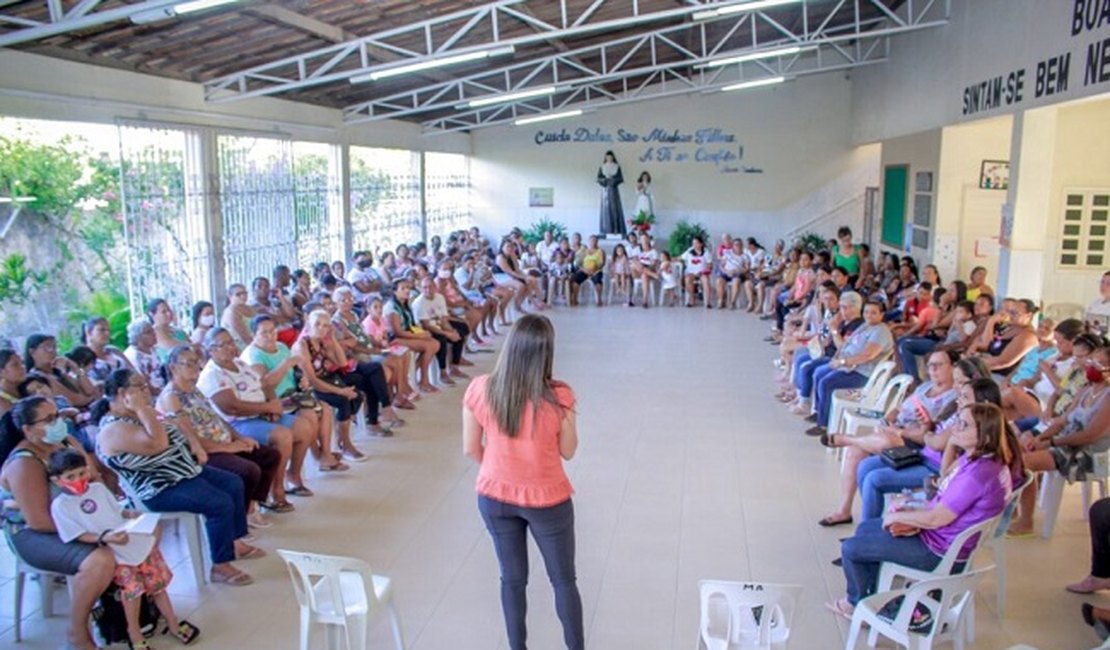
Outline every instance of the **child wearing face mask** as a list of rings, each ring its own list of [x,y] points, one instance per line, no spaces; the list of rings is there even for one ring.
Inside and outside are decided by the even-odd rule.
[[[150,650],[142,632],[139,621],[141,596],[147,594],[169,624],[167,631],[187,646],[199,637],[199,628],[186,621],[178,620],[166,590],[173,576],[157,547],[155,535],[131,534],[117,529],[128,520],[139,516],[136,511],[126,511],[103,484],[90,481],[85,457],[73,449],[62,449],[51,454],[47,468],[51,481],[64,491],[51,503],[51,513],[60,539],[65,542],[75,541],[109,547],[115,557],[117,565],[113,581],[118,586],[127,624],[130,647],[134,650]]]

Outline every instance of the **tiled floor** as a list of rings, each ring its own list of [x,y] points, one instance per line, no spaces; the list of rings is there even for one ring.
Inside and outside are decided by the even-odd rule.
[[[838,540],[848,529],[823,530],[814,523],[833,506],[837,461],[802,433],[803,423],[770,400],[771,348],[762,341],[765,325],[748,315],[691,309],[586,308],[573,312],[561,307],[552,314],[558,330],[557,375],[571,383],[579,397],[580,450],[567,468],[576,487],[579,580],[591,649],[683,650],[695,647],[698,622],[697,581],[707,577],[793,583],[805,588],[790,647],[804,649],[842,648],[848,627],[823,610],[821,603],[843,592],[843,575],[828,562],[838,555]],[[424,400],[398,438],[364,442],[373,459],[345,474],[316,477],[312,484],[318,496],[296,502],[300,509],[263,534],[260,545],[358,556],[394,579],[407,646],[415,650],[494,650],[505,647],[499,608],[497,566],[477,511],[472,487],[476,468],[460,453],[459,410],[462,386]],[[993,577],[984,583],[978,605],[977,648],[1005,648],[1021,642],[1046,650],[1077,650],[1098,644],[1077,613],[1082,598],[1065,593],[1061,586],[1086,574],[1089,551],[1077,487],[1068,489],[1053,540],[1021,540],[1009,543],[1010,599],[1005,620],[997,619]],[[171,588],[178,611],[203,629],[200,648],[295,648],[299,620],[288,577],[276,556],[242,564],[258,581],[248,588],[196,587],[186,565]],[[534,555],[530,600],[530,648],[559,649],[561,636],[541,561]],[[55,648],[63,638],[64,618],[41,619],[34,586],[28,595],[23,648]],[[5,554],[0,565],[0,647],[12,647],[12,560]],[[391,647],[384,620],[370,632],[377,647]],[[479,370],[488,369],[494,355],[478,355]],[[316,634],[314,647],[324,647],[323,634]]]

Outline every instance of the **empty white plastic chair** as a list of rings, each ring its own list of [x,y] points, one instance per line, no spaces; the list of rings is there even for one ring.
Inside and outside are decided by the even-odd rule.
[[[701,610],[698,650],[728,650],[785,648],[789,639],[792,620],[802,590],[801,586],[750,582],[739,582],[715,580],[703,580],[699,582]]]
[[[1039,499],[1043,515],[1041,537],[1047,539],[1051,537],[1054,529],[1067,479],[1058,471],[1044,472]],[[1093,467],[1091,472],[1087,474],[1082,482],[1082,489],[1083,505],[1082,516],[1085,521],[1091,505],[1092,482],[1099,485],[1100,498],[1105,498],[1107,494],[1107,482],[1110,477],[1110,451],[1105,451],[1092,454]]]
[[[868,646],[874,648],[880,635],[888,638],[901,645],[913,649],[927,650],[940,642],[952,642],[957,650],[964,649],[964,627],[974,615],[970,604],[974,599],[974,590],[985,573],[994,567],[951,576],[935,577],[917,582],[907,588],[877,593],[860,601],[854,611],[846,649],[855,650],[863,623],[869,625]],[[927,630],[913,631],[909,630],[914,612],[919,606],[928,611],[932,621]],[[878,615],[887,604],[898,598],[902,599],[893,619]]]
[[[877,365],[869,377],[864,387],[860,389],[838,389],[833,392],[829,420],[826,424],[829,431],[834,432],[843,431],[843,415],[848,409],[859,408],[870,408],[875,401],[893,373],[895,366],[894,361],[886,360]]]
[[[404,649],[399,617],[394,604],[391,580],[387,577],[373,574],[369,565],[359,559],[285,550],[278,550],[290,573],[300,610],[300,650],[309,650],[311,629],[314,624],[324,624],[328,631],[328,646],[330,650],[345,647],[349,650],[365,650],[369,618],[385,608],[389,614],[396,650]]]

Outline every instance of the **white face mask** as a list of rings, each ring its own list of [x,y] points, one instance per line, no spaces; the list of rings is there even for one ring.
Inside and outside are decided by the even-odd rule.
[[[451,271],[446,269],[442,269],[437,272],[437,277],[441,279],[451,279],[452,275]]]
[[[199,324],[204,327],[212,327],[215,322],[215,317],[212,313],[207,315],[204,315],[199,318]]]

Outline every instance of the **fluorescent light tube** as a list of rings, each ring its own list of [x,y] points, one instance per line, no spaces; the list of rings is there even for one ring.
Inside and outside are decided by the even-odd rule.
[[[757,87],[777,84],[785,81],[785,77],[781,76],[772,77],[739,83],[723,87],[720,91],[727,92],[740,90]]]
[[[5,197],[0,197],[0,203],[4,204],[13,203],[28,203],[37,200],[37,197],[31,196],[18,196],[13,198]]]
[[[736,56],[723,58],[710,61],[698,67],[703,68],[714,68],[751,61],[790,55],[813,49],[812,47],[791,46],[789,47],[759,52],[754,52]]]
[[[173,6],[173,11],[177,14],[184,14],[201,11],[226,4],[236,2],[239,0],[193,0],[181,3]]]
[[[514,123],[515,126],[519,126],[541,122],[579,116],[583,114],[583,110],[577,109],[568,111],[518,119]]]
[[[490,105],[509,102],[536,97],[554,94],[557,90],[555,86],[546,86],[502,95],[498,95],[471,100],[462,106],[466,108],[477,108]]]
[[[757,1],[726,6],[692,14],[692,20],[697,21],[710,19],[748,11],[763,9],[788,4],[800,2],[802,0],[755,0]]]
[[[506,47],[463,53],[450,56],[435,58],[413,63],[375,71],[368,74],[354,76],[349,79],[352,84],[374,81],[431,69],[439,68],[511,53],[516,50],[512,45]]]

